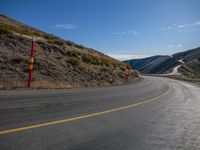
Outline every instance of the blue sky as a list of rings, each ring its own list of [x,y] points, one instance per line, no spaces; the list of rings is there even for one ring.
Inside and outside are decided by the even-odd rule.
[[[62,38],[73,41],[98,50],[102,52],[121,59],[134,58],[160,54],[170,54],[181,51],[186,50],[200,46],[200,9],[200,0],[42,0],[0,0],[0,12],[24,23],[61,37]]]

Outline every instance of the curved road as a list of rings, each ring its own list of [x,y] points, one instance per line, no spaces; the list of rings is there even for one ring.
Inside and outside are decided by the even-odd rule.
[[[174,67],[171,73],[167,74],[170,75],[181,75],[178,70],[182,65],[177,65],[179,66]]]
[[[158,77],[145,77],[144,80],[131,85],[106,88],[92,89],[64,90],[42,90],[22,91],[16,92],[12,91],[8,92],[0,92],[0,149],[3,150],[91,150],[181,150],[200,150],[200,88],[181,81]]]

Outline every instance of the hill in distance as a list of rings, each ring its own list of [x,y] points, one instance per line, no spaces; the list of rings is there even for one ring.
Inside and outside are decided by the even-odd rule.
[[[49,34],[17,21],[4,15],[0,15],[0,85],[0,89],[4,89],[21,88],[26,86],[28,77],[28,64],[30,56],[31,43],[33,35],[37,37],[34,61],[33,80],[32,84],[32,88],[63,88],[84,87],[88,87],[107,86],[124,84],[124,76],[125,64],[101,53],[93,49],[82,46],[71,41],[67,41],[60,38],[51,34]],[[133,71],[130,76],[129,82],[131,82],[138,76],[137,72]]]
[[[174,54],[171,56],[165,56],[159,55],[145,58],[141,59],[137,59],[127,60],[123,62],[128,63],[132,66],[132,68],[139,70],[141,73],[146,74],[170,74],[168,73],[172,72],[173,68],[179,65],[180,65],[180,61],[183,62],[184,62],[181,66],[178,71],[182,74],[181,75],[188,77],[196,78],[200,78],[200,47],[194,49],[181,52]]]

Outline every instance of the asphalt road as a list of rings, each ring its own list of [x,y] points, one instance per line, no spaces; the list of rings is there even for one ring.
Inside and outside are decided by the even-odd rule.
[[[0,92],[0,150],[200,150],[200,88],[181,81],[158,77],[145,77],[144,80],[131,85],[106,88],[93,89],[61,90],[42,90]]]

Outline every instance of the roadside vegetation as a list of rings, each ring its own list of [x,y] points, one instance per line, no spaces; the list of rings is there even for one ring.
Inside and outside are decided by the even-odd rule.
[[[25,87],[28,76],[28,64],[30,56],[30,52],[31,40],[32,36],[36,36],[37,42],[35,52],[33,72],[33,79],[32,88],[55,88],[88,87],[103,86],[120,85],[125,83],[125,78],[124,74],[125,68],[125,64],[101,53],[93,49],[84,47],[83,45],[77,44],[71,41],[67,41],[56,36],[51,34],[46,33],[29,26],[23,24],[7,17],[3,15],[0,15],[0,20],[4,20],[0,22],[0,34],[1,32],[0,41],[0,89],[4,89],[19,88]],[[138,77],[137,72],[133,71],[130,77],[130,83]]]

